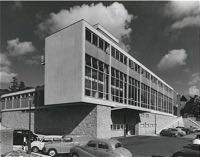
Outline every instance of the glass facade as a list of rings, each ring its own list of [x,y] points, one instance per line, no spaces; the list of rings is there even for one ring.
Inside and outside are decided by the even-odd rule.
[[[145,69],[141,66],[136,63],[130,58],[129,58],[117,49],[110,43],[108,43],[87,28],[86,29],[86,39],[89,43],[94,45],[98,48],[103,50],[107,52],[105,49],[106,45],[110,46],[111,55],[106,57],[112,57],[124,64],[127,65],[127,72],[123,72],[122,68],[120,68],[120,63],[117,68],[113,66],[111,60],[110,63],[111,65],[106,64],[99,59],[98,60],[98,56],[94,57],[88,55],[86,49],[85,60],[85,96],[88,96],[96,98],[103,99],[123,104],[126,104],[159,111],[168,113],[172,113],[173,97],[173,91],[167,86]],[[138,77],[129,76],[129,72],[130,70],[137,72]],[[146,78],[144,82],[142,78]]]
[[[109,72],[108,65],[96,59],[95,58],[88,55],[86,55],[85,58],[85,95],[97,98],[104,99],[108,100],[108,90]]]

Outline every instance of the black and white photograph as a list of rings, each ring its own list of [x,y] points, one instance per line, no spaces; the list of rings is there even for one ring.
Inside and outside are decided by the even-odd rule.
[[[1,157],[200,157],[200,0],[135,1],[36,1],[0,1],[0,151]]]

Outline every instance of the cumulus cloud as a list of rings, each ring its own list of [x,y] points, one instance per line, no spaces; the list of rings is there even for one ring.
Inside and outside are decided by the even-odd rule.
[[[65,9],[61,10],[57,13],[51,13],[48,18],[39,24],[37,28],[37,33],[38,31],[41,36],[41,34],[45,35],[50,34],[73,23],[81,19],[84,19],[93,25],[97,23],[99,23],[118,38],[119,39],[121,40],[123,36],[129,36],[132,30],[128,25],[130,23],[134,16],[128,13],[128,12],[123,5],[123,4],[117,2],[113,2],[110,6],[105,6],[101,3],[88,5],[76,6],[69,9],[69,10]]]
[[[196,87],[198,86],[191,86],[189,89],[189,95],[200,95],[200,89],[198,88]]]
[[[33,42],[26,41],[22,42],[21,43],[17,37],[16,39],[8,40],[7,43],[7,49],[9,53],[9,55],[14,56],[24,55],[35,51],[36,50],[32,43]]]
[[[200,1],[198,0],[194,1],[172,1],[167,3],[165,7],[165,15],[169,16],[175,19],[175,21],[171,26],[172,29],[180,29],[185,27],[196,26],[200,26]]]
[[[191,85],[193,85],[200,84],[200,73],[196,73],[192,74],[192,75],[191,79],[188,84]]]
[[[0,76],[1,84],[7,83],[11,83],[9,82],[13,79],[11,78],[17,76],[17,74],[12,72],[11,73],[10,67],[11,63],[7,56],[5,54],[1,53],[0,54]]]
[[[186,52],[184,49],[176,49],[169,51],[169,53],[163,56],[161,60],[160,61],[157,66],[159,70],[165,70],[170,69],[177,66],[184,65],[186,64],[187,53]]]

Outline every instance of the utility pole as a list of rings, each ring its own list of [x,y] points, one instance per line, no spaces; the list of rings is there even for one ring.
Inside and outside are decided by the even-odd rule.
[[[31,99],[30,97],[28,103],[29,101],[29,126],[28,139],[28,154],[31,154]]]
[[[156,112],[155,114],[155,135],[157,132],[157,118],[156,120],[157,116],[156,118]]]

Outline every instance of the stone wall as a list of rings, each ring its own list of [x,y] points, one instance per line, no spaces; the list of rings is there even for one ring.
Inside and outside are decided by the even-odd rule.
[[[88,134],[96,137],[97,135],[97,109],[96,105],[78,104],[73,104],[75,105],[67,106],[62,106],[52,107],[40,109],[36,109],[31,115],[31,130],[36,133],[41,134],[53,134],[57,135],[70,134]],[[2,125],[15,129],[16,128],[21,128],[28,129],[28,112],[24,111],[10,111],[6,112],[2,112]]]
[[[158,114],[148,113],[141,113],[140,115],[141,123],[139,125],[139,133],[140,135],[155,134],[156,131],[156,133],[160,130],[171,123],[172,121],[176,120],[177,117],[175,116],[171,116]]]
[[[29,125],[29,114],[28,110],[21,110],[23,111],[17,110],[19,111],[6,111],[2,112],[2,125],[9,128],[16,129],[28,129]],[[35,130],[34,119],[34,114],[32,110],[31,115],[31,130],[33,131]]]

